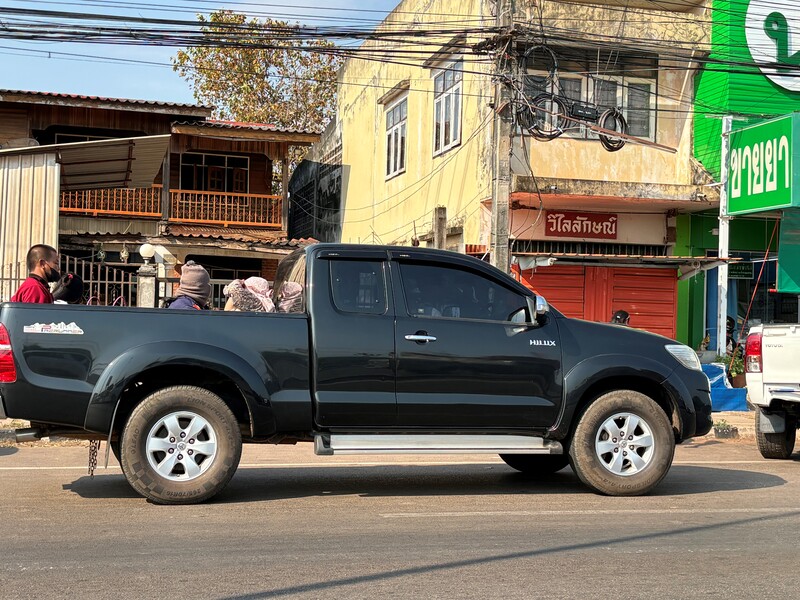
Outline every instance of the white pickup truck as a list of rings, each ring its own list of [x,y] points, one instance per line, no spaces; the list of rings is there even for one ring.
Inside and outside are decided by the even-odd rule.
[[[790,457],[794,449],[797,429],[800,417],[800,324],[756,325],[750,329],[745,348],[745,370],[749,400],[756,408],[755,428],[758,448],[764,458],[785,459]]]

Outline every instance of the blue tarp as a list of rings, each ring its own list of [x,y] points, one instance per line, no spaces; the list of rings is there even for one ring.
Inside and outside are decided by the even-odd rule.
[[[711,389],[712,411],[718,412],[723,411],[747,411],[746,398],[747,393],[746,388],[732,388],[729,383],[726,374],[724,365],[720,363],[702,364],[702,370],[708,377],[711,384]]]

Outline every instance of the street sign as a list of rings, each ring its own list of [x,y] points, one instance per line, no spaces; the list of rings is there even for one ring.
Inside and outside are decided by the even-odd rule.
[[[728,265],[728,279],[738,279],[749,280],[753,278],[754,274],[754,266],[752,262],[730,262]]]
[[[737,215],[800,206],[800,174],[794,172],[795,154],[800,148],[800,112],[733,131],[730,135],[730,145],[728,183],[728,214]]]

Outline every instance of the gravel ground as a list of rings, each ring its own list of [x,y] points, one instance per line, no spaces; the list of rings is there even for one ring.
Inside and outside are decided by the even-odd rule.
[[[18,443],[15,441],[14,430],[20,428],[25,428],[31,426],[28,421],[16,419],[0,419],[0,447],[6,447],[17,446],[21,447],[44,446],[88,446],[89,441],[83,440],[76,440],[57,437],[47,438],[34,442],[28,442]]]

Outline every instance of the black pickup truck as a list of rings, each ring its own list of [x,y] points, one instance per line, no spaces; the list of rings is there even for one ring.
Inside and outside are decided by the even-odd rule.
[[[296,313],[255,313],[17,304],[0,304],[0,415],[29,420],[32,428],[18,431],[18,440],[55,435],[107,441],[132,488],[157,503],[196,503],[214,496],[227,484],[238,466],[242,444],[313,442],[316,454],[389,453],[497,453],[510,467],[529,474],[548,474],[571,465],[581,481],[598,492],[613,495],[643,495],[659,483],[670,469],[676,442],[708,432],[712,424],[709,385],[693,350],[672,340],[626,327],[568,319],[509,276],[479,260],[449,252],[415,248],[315,244],[282,260],[274,286],[277,295],[292,281],[304,287]]]

